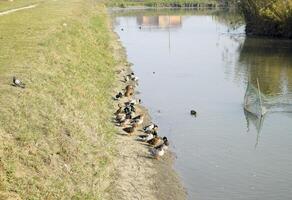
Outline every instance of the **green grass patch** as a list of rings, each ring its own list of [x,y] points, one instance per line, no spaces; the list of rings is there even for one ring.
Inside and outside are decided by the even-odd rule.
[[[102,4],[98,4],[93,0],[63,0],[61,1],[44,1],[35,8],[2,16],[0,18],[0,120],[0,199],[10,198],[35,199],[104,199],[104,191],[109,180],[109,168],[112,157],[115,128],[110,121],[112,109],[111,93],[116,83],[115,76],[115,67],[118,61],[112,56],[113,49],[111,45],[112,36],[108,24],[108,17]],[[14,88],[10,85],[14,74],[26,83],[27,89]]]
[[[37,4],[42,2],[44,0],[12,0],[14,1],[6,0],[0,0],[0,12],[8,10],[22,7],[27,6],[34,4]]]

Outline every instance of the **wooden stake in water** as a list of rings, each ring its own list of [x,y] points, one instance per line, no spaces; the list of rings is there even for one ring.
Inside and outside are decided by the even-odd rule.
[[[263,116],[263,108],[262,103],[261,94],[259,82],[258,77],[257,80],[257,84],[259,96],[261,109],[261,116]]]

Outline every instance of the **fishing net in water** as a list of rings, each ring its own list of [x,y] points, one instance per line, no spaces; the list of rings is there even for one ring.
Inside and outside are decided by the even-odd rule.
[[[264,115],[268,112],[292,112],[292,94],[287,93],[283,93],[273,96],[268,96],[261,93],[260,89],[260,85],[258,81],[257,82],[257,86],[252,85],[249,80],[246,91],[244,99],[244,109],[250,113],[258,117],[260,117]]]

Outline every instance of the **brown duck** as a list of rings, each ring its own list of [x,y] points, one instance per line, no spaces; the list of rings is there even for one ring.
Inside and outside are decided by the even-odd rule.
[[[136,128],[136,126],[134,123],[131,127],[127,127],[122,130],[125,131],[127,133],[128,133],[129,136],[133,134],[131,133],[134,133]]]
[[[118,106],[119,108],[117,110],[114,114],[117,115],[122,113],[123,111],[122,107],[123,108],[119,103]]]
[[[126,91],[124,95],[127,97],[129,97],[133,95],[134,93],[134,89],[132,88],[128,88],[130,89],[126,89]]]
[[[130,89],[134,89],[135,88],[131,85],[127,85],[125,88],[126,91]]]
[[[156,137],[158,136],[155,137],[152,139],[146,142],[149,144],[153,146],[156,146],[161,144],[165,142],[166,140],[167,142],[167,138],[166,137],[160,138],[162,137]]]

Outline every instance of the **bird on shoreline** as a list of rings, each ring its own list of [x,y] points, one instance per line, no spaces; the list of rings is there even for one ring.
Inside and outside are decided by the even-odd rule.
[[[149,144],[153,146],[156,146],[166,141],[168,141],[167,137],[163,137],[163,138],[157,136],[152,139],[146,142]]]
[[[123,97],[123,96],[122,92],[120,92],[115,96],[115,100],[117,100]]]
[[[132,73],[128,74],[125,76],[124,77],[125,82],[130,81],[128,80],[132,80],[132,77],[136,76],[135,75],[133,71]]]
[[[167,139],[165,140],[164,140],[162,144],[156,146],[153,148],[158,148],[162,147],[164,150],[168,150],[169,142]]]
[[[131,135],[135,132],[136,126],[137,128],[136,124],[133,124],[132,126],[124,128],[123,131],[124,131],[129,134],[127,135],[129,136]]]
[[[133,113],[131,112],[135,113],[136,111],[135,105],[131,104],[127,104],[124,109],[125,114],[126,113],[131,113],[129,112]]]
[[[126,74],[125,81],[126,81],[133,80],[131,81],[136,81],[136,82],[140,79],[136,76],[135,75],[133,72],[131,73],[127,75]]]
[[[138,84],[139,79],[133,72],[125,76],[124,75],[125,82],[130,81],[136,81],[128,83],[123,90],[116,95],[114,99],[117,100],[121,99],[118,105],[118,108],[114,114],[115,114],[116,125],[121,127],[121,128],[126,134],[123,135],[131,136],[136,132],[139,125],[143,124],[145,115],[144,112],[136,114],[136,105],[141,104],[141,99],[128,98],[122,99],[120,98],[125,97],[129,97],[134,95],[135,88]],[[160,137],[157,132],[158,128],[158,124],[151,123],[144,127],[140,131],[144,131],[144,135],[140,135],[136,137],[137,141],[145,142],[149,147],[149,151],[153,157],[153,158],[158,159],[163,156],[166,152],[168,148],[169,144],[167,137]],[[138,106],[138,108],[138,113],[140,110]],[[132,116],[137,115],[134,117]]]
[[[138,82],[139,80],[140,79],[136,76],[134,76],[130,79],[133,81]]]
[[[25,84],[14,76],[13,77],[13,86],[23,88],[24,89],[25,88]]]
[[[122,121],[119,123],[120,128],[121,127],[124,127],[130,124],[131,122],[131,120],[130,119],[126,119]]]
[[[127,89],[126,87],[126,91],[124,95],[124,96],[129,97],[133,95],[134,93],[134,88],[129,88]]]
[[[143,123],[144,118],[144,114],[140,114],[142,115],[139,115],[135,117],[132,119],[132,123],[135,124],[139,125]]]
[[[164,143],[155,147],[151,149],[150,148],[150,152],[154,158],[158,160],[158,159],[164,155],[166,150],[168,149],[169,143],[168,141],[164,141]]]
[[[134,89],[135,88],[131,85],[127,85],[125,88],[126,91],[130,89]]]
[[[120,103],[119,105],[118,103],[118,107],[119,107],[115,113],[113,114],[117,115],[122,113],[123,112],[123,108]]]
[[[130,113],[126,113],[126,115],[125,119],[127,119],[131,120],[132,118],[132,112],[128,112]]]
[[[149,134],[145,135],[141,135],[137,137],[137,140],[144,142],[147,142],[157,136],[157,132],[152,133],[151,131]]]
[[[128,105],[136,105],[141,103],[142,102],[141,99],[133,99],[127,102],[125,102],[126,107]]]
[[[153,131],[154,130],[155,132],[158,128],[159,127],[155,124],[153,123],[149,125],[144,127],[143,130],[145,132],[149,131]]]
[[[122,113],[121,113],[117,115],[116,116],[116,120],[119,124],[120,123],[126,119],[126,114]]]

